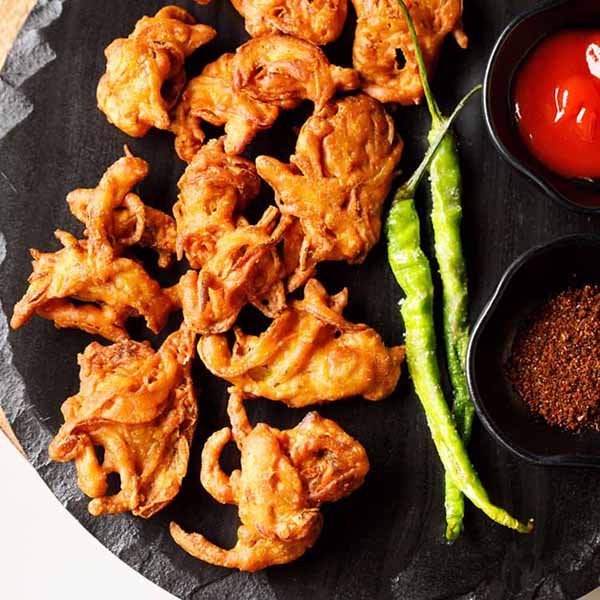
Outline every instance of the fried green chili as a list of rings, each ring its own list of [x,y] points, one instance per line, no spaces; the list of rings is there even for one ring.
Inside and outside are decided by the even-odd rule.
[[[466,356],[469,337],[468,308],[468,293],[465,263],[462,250],[461,233],[462,207],[461,203],[462,185],[459,161],[455,140],[450,129],[432,159],[429,169],[432,198],[432,219],[435,252],[443,287],[443,308],[444,340],[448,370],[454,394],[452,411],[455,424],[466,446],[470,438],[474,414],[474,408],[468,389],[466,375]],[[428,138],[429,142],[433,142],[446,120],[433,97],[414,25],[404,2],[400,0],[400,4],[408,24],[426,100],[432,122]],[[448,540],[455,540],[461,532],[464,513],[464,497],[447,472],[445,482],[446,536]]]
[[[434,290],[429,262],[421,248],[419,218],[415,208],[414,196],[418,186],[433,157],[445,141],[447,133],[454,119],[466,101],[481,86],[478,86],[460,103],[449,119],[440,121],[439,125],[430,136],[430,147],[422,163],[407,183],[400,187],[396,193],[386,224],[389,262],[395,277],[406,297],[401,303],[401,311],[406,331],[406,346],[408,366],[418,395],[425,411],[432,437],[447,474],[447,478],[479,508],[496,522],[524,533],[532,530],[534,522],[522,523],[500,508],[492,504],[469,459],[464,443],[444,398],[436,354],[436,344],[433,313]]]

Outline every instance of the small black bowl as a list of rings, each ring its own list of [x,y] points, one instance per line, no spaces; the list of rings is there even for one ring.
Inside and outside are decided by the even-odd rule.
[[[544,4],[518,17],[503,31],[492,52],[487,66],[484,83],[483,100],[484,117],[493,142],[501,154],[509,163],[536,183],[557,202],[566,207],[580,212],[600,214],[600,182],[589,183],[582,180],[566,179],[552,172],[535,159],[521,139],[514,118],[512,100],[512,86],[514,74],[530,50],[549,34],[562,29],[600,27],[600,0],[562,0]]]
[[[521,457],[538,464],[600,467],[600,432],[586,430],[580,433],[567,432],[551,426],[532,414],[514,390],[505,370],[515,336],[527,315],[553,295],[559,293],[568,287],[600,283],[600,235],[578,234],[560,238],[549,243],[535,247],[521,256],[508,268],[474,328],[469,346],[467,360],[467,373],[469,388],[481,421],[493,437],[507,448]]]

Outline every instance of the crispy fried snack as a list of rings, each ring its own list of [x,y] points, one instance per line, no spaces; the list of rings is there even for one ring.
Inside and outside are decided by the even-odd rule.
[[[380,237],[382,207],[390,188],[403,147],[402,141],[395,133],[393,121],[380,103],[366,95],[361,94],[332,101],[306,121],[299,134],[295,152],[289,165],[270,157],[259,156],[256,161],[258,173],[275,191],[276,201],[282,213],[297,218],[302,230],[290,227],[285,252],[288,267],[296,263],[287,286],[291,291],[303,284],[313,273],[317,263],[326,260],[344,260],[350,263],[361,263]]]
[[[161,330],[175,305],[168,290],[162,290],[157,282],[150,278],[142,266],[133,260],[122,257],[104,262],[92,258],[88,251],[89,241],[79,240],[67,232],[57,231],[55,235],[64,246],[61,250],[46,254],[32,248],[33,271],[29,279],[29,287],[25,295],[15,306],[11,324],[15,330],[26,323],[34,313],[53,321],[57,327],[78,328],[92,334],[97,334],[113,341],[121,341],[129,338],[124,324],[130,316],[143,316],[149,329],[156,333]]]
[[[244,395],[232,387],[228,408],[232,427],[215,432],[207,441],[202,454],[201,481],[205,488],[219,502],[239,505],[240,523],[237,545],[230,551],[217,547],[200,534],[187,534],[176,523],[171,523],[170,530],[175,542],[194,557],[216,565],[248,571],[256,571],[272,565],[288,563],[296,559],[315,543],[321,531],[323,519],[319,509],[323,502],[333,502],[350,494],[362,484],[369,469],[369,462],[364,448],[334,422],[311,412],[293,429],[280,431],[261,422],[252,429],[243,406]],[[232,436],[241,452],[241,468],[226,476],[219,464],[219,455]]]
[[[358,74],[352,69],[331,65],[325,54],[321,49],[306,41],[288,35],[272,34],[252,39],[238,48],[233,68],[233,82],[235,91],[244,91],[255,99],[278,107],[285,110],[293,109],[304,100],[311,100],[315,105],[315,109],[319,111],[338,91],[351,91],[357,88],[359,84]]]
[[[405,105],[418,103],[423,95],[415,54],[408,27],[396,0],[352,0],[358,17],[353,49],[353,63],[361,78],[361,87],[365,92],[382,102],[395,102]],[[462,29],[463,0],[407,0],[406,4],[413,19],[428,72],[433,68],[445,37],[452,32],[457,42],[462,48],[466,48],[468,40]],[[398,63],[397,50],[402,52],[406,64]]]
[[[62,462],[75,461],[79,486],[84,493],[93,499],[88,506],[90,514],[98,515],[130,511],[135,515],[147,518],[159,511],[176,496],[186,473],[191,442],[197,419],[197,404],[190,371],[195,336],[185,327],[167,338],[158,352],[154,352],[148,342],[141,343],[127,340],[106,347],[92,342],[78,358],[81,384],[79,393],[67,399],[61,409],[66,421],[49,446],[50,459]],[[108,477],[112,472],[120,475],[120,492],[107,497]],[[99,461],[94,447],[104,448],[104,459]]]
[[[186,169],[178,184],[180,191],[178,202],[172,207],[177,223],[177,255],[179,260],[185,254],[192,268],[198,269],[205,265],[215,253],[218,241],[226,234],[234,230],[241,212],[260,192],[260,181],[253,163],[245,158],[225,154],[222,140],[212,140],[200,149]]]
[[[185,58],[216,35],[216,30],[202,24],[196,24],[192,16],[184,10],[175,6],[166,6],[153,17],[143,17],[137,24],[132,34],[127,38],[116,39],[106,48],[107,68],[98,85],[97,94],[98,106],[110,122],[129,135],[136,137],[144,136],[150,128],[168,129],[170,124],[168,112],[175,104],[185,84],[186,77],[183,65]]]
[[[269,35],[251,40],[239,48],[235,54],[225,54],[216,61],[206,66],[200,75],[189,82],[176,108],[171,129],[176,136],[175,147],[180,159],[190,162],[206,138],[201,126],[203,121],[225,128],[224,150],[228,154],[240,154],[259,131],[267,129],[274,123],[282,109],[292,109],[305,99],[311,100],[321,107],[339,90],[352,90],[358,87],[358,76],[354,70],[332,66],[322,51],[308,42],[284,35]]]
[[[347,0],[232,0],[235,7],[245,19],[246,29],[251,36],[255,37],[271,33],[285,33],[308,41],[316,45],[324,45],[337,39],[341,34],[347,14]]]
[[[239,218],[235,229],[227,233],[217,241],[215,254],[200,272],[188,271],[180,280],[178,288],[185,321],[192,330],[203,335],[225,332],[231,327],[243,306],[250,302],[265,314],[272,317],[280,313],[285,304],[285,292],[282,280],[284,274],[283,267],[276,248],[287,226],[287,221],[282,219],[278,224],[279,211],[271,205],[256,225],[249,225],[243,217]]]
[[[66,198],[73,215],[87,226],[90,219],[95,219],[95,224],[86,230],[86,236],[94,232],[98,237],[98,243],[106,243],[119,254],[126,247],[137,244],[153,249],[158,253],[160,266],[165,268],[171,265],[175,250],[176,228],[174,219],[161,211],[144,205],[139,196],[129,191],[147,175],[149,170],[147,162],[132,155],[126,146],[125,156],[113,164],[106,172],[96,188],[73,190]],[[91,214],[92,208],[100,214],[102,222],[98,224],[98,215]]]
[[[201,74],[189,81],[175,110],[171,130],[176,135],[175,146],[178,157],[189,163],[205,141],[205,135],[201,126],[203,121],[216,126],[224,126],[226,136],[224,142],[225,151],[229,154],[238,154],[242,152],[259,130],[267,129],[274,123],[280,112],[278,108],[255,100],[245,93],[234,91],[232,71],[235,54],[227,53],[205,67]]]
[[[65,247],[53,253],[43,253],[32,248],[33,272],[29,278],[29,287],[23,298],[15,305],[11,326],[16,329],[28,321],[34,313],[53,321],[57,327],[78,328],[113,341],[129,339],[124,324],[130,316],[144,316],[147,326],[157,334],[166,323],[169,314],[178,304],[178,296],[169,290],[164,290],[147,274],[142,265],[131,259],[119,256],[126,247],[143,239],[145,233],[148,244],[161,251],[167,227],[151,234],[146,228],[146,208],[137,195],[129,191],[148,174],[148,164],[126,152],[126,156],[120,159],[109,168],[96,188],[88,190],[76,190],[68,199],[72,212],[80,215],[86,226],[86,240],[78,240],[68,232],[58,231],[54,234]],[[168,216],[164,215],[155,221],[158,226],[170,225]],[[122,208],[127,220],[115,216]]]
[[[322,285],[314,278],[305,285],[304,300],[294,302],[259,336],[246,335],[238,327],[235,331],[236,340],[231,351],[225,335],[212,335],[201,338],[198,344],[198,352],[205,365],[211,372],[238,387],[246,393],[280,401],[292,407],[301,407],[361,395],[370,400],[381,400],[392,393],[400,376],[401,364],[404,359],[404,347],[386,348],[378,334],[367,325],[350,323],[342,317],[342,312],[347,303],[347,289],[329,297]]]

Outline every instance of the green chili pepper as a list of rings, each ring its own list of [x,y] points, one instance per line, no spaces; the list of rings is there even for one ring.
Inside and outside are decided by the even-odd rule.
[[[461,199],[461,178],[455,142],[452,133],[447,133],[433,159],[429,169],[433,202],[432,218],[435,251],[443,288],[443,324],[447,366],[454,394],[452,410],[454,422],[466,446],[469,442],[474,416],[474,408],[467,385],[466,372],[466,355],[469,338],[467,278],[460,233],[460,226],[462,214]],[[461,532],[464,513],[464,497],[447,472],[445,482],[446,539],[455,540]],[[437,128],[434,124],[428,138],[432,139]]]
[[[453,134],[449,130],[433,158],[429,168],[432,198],[432,219],[435,251],[443,287],[443,308],[444,340],[448,370],[454,393],[452,410],[455,424],[466,445],[470,438],[474,414],[474,408],[468,389],[466,375],[466,355],[469,338],[468,307],[468,293],[465,263],[462,250],[461,233],[462,208],[461,203],[462,185],[459,159]],[[407,20],[414,48],[420,75],[432,123],[428,138],[431,144],[446,120],[441,113],[432,93],[414,25],[404,2],[400,0],[401,7]],[[448,540],[455,540],[461,532],[464,513],[464,497],[447,473],[445,502],[447,529],[445,534]]]
[[[468,408],[456,406],[457,414],[456,425],[444,398],[437,359],[433,311],[434,290],[429,262],[421,248],[419,220],[414,201],[415,192],[425,171],[439,152],[434,188],[446,198],[445,185],[454,185],[455,198],[460,198],[456,176],[450,177],[447,166],[456,172],[458,166],[452,138],[447,135],[450,126],[467,99],[481,87],[477,86],[458,106],[449,119],[439,119],[429,136],[430,147],[422,163],[407,183],[397,191],[386,224],[389,262],[395,277],[406,296],[400,305],[406,331],[406,346],[408,366],[418,395],[425,411],[432,437],[446,472],[446,478],[454,495],[448,498],[452,512],[448,520],[448,527],[453,538],[459,533],[463,510],[461,492],[494,521],[523,533],[532,531],[533,521],[523,524],[501,508],[492,504],[469,459],[463,439],[457,430],[457,424],[463,434],[469,429],[472,416]],[[447,334],[452,333],[453,362],[449,368],[460,368],[454,374],[458,381],[465,361],[461,357],[468,337],[460,335],[455,338],[450,327],[460,321],[466,309],[464,265],[459,247],[461,269],[452,270],[451,286],[452,304],[459,312],[444,321]],[[443,254],[455,242],[458,229],[453,222],[453,234],[438,241],[445,261],[447,256]],[[399,0],[413,34],[414,28],[403,2]],[[441,211],[436,215],[438,225],[443,224],[445,212]],[[460,213],[453,215],[454,220],[460,222]],[[452,247],[450,256],[455,257],[456,247]],[[466,388],[467,396],[460,399],[470,402]],[[460,207],[459,199],[454,205]]]

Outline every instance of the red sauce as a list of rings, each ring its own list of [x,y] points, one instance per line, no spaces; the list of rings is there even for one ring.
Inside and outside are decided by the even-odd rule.
[[[600,30],[569,30],[550,35],[532,50],[517,74],[514,87],[514,108],[519,130],[524,141],[533,155],[548,168],[564,177],[600,179]]]

